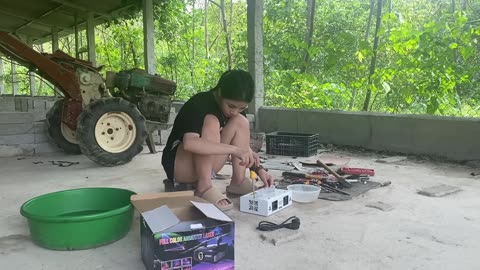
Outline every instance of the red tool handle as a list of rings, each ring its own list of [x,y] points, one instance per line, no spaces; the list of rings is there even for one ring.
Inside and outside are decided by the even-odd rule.
[[[344,174],[351,175],[365,175],[374,176],[375,174],[374,169],[356,168],[343,167],[339,169],[339,172]]]

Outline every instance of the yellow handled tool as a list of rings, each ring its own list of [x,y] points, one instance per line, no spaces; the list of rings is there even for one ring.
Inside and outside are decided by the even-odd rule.
[[[252,188],[253,198],[255,198],[255,184],[257,177],[257,175],[255,171],[251,170],[250,171],[250,178],[252,182]]]

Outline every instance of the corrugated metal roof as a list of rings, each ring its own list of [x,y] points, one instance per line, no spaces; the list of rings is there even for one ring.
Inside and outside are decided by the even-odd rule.
[[[0,30],[13,33],[25,40],[29,39],[34,42],[45,41],[50,39],[52,28],[56,28],[60,37],[72,33],[75,25],[75,15],[77,18],[77,22],[79,29],[84,29],[86,24],[86,19],[89,14],[93,14],[96,24],[100,24],[117,18],[135,14],[141,9],[142,0],[0,0]]]

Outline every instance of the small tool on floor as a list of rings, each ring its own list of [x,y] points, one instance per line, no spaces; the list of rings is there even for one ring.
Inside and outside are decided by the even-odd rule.
[[[357,183],[367,184],[367,183],[369,180],[370,179],[368,175],[351,175],[347,177],[346,176],[346,181],[350,182],[348,183],[352,183],[359,182]]]
[[[382,183],[381,183],[380,187],[385,187],[390,185],[391,183],[391,181],[386,181]]]

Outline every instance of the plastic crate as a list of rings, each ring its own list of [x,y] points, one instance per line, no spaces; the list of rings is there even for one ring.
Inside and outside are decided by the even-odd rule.
[[[267,154],[289,156],[308,157],[316,154],[319,147],[319,134],[292,133],[288,132],[273,132],[266,135],[266,150]]]

